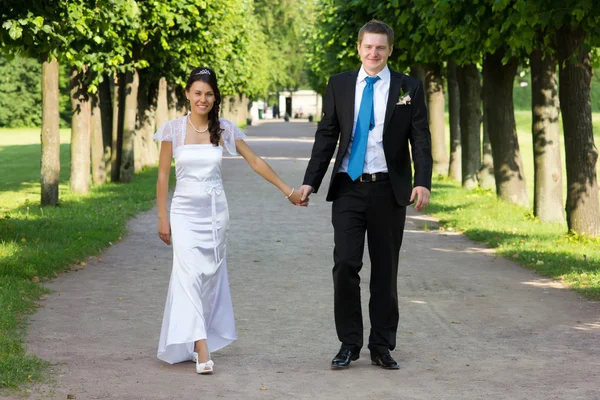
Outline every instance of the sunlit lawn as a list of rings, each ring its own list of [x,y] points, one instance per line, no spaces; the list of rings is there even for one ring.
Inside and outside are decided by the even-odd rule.
[[[532,132],[531,134],[532,115],[530,111],[515,111],[515,119],[519,138],[520,153],[522,158],[526,181],[528,194],[531,205],[533,206],[534,182],[533,176],[534,168]],[[595,141],[596,148],[600,148],[600,113],[593,113],[592,117]],[[565,165],[564,138],[562,135],[562,120],[561,123],[561,135],[560,140],[563,175],[563,182],[564,190],[563,194],[566,201],[566,172]],[[446,114],[446,123],[447,135],[449,135],[448,120],[448,114]],[[597,174],[600,178],[600,161],[597,164]],[[449,140],[446,144],[449,152]]]
[[[0,213],[13,209],[21,205],[26,201],[40,203],[40,129],[0,129]],[[60,186],[61,196],[67,193],[68,186],[64,185],[68,180],[70,173],[70,130],[61,130],[60,134],[61,150],[61,168],[60,181],[64,184]]]
[[[111,183],[94,188],[89,196],[75,196],[69,192],[70,151],[68,131],[61,131],[61,162],[60,203],[58,207],[40,207],[40,159],[39,130],[8,130],[0,129],[0,387],[15,387],[28,381],[35,381],[39,379],[45,363],[25,351],[22,340],[26,317],[35,311],[36,301],[45,291],[39,283],[74,265],[82,268],[85,258],[98,253],[112,242],[118,241],[125,232],[124,228],[126,221],[141,211],[152,208],[155,195],[156,167],[138,173],[133,183],[126,185]]]
[[[486,243],[497,249],[498,254],[506,256],[542,274],[559,280],[590,298],[600,299],[600,240],[568,235],[566,224],[549,224],[541,223],[533,217],[532,209],[516,206],[497,200],[494,192],[481,190],[467,191],[461,188],[459,184],[441,176],[434,179],[432,202],[427,212],[432,215],[441,219],[445,229],[453,229],[460,230],[473,239]],[[530,202],[533,205],[533,172],[534,168],[531,126],[531,111],[516,111],[516,119],[521,155],[523,161]],[[600,142],[600,113],[594,113],[593,118],[596,147]],[[564,201],[566,199],[566,171],[564,167],[564,148],[561,143],[563,166]],[[600,177],[600,162],[597,167]]]
[[[519,138],[519,143],[526,176],[527,185],[530,202],[533,204],[534,183],[533,176],[534,167],[532,134],[531,132],[532,116],[530,111],[516,111],[515,116]],[[600,113],[593,113],[594,134],[596,147],[600,146]],[[561,154],[563,162],[563,174],[564,196],[566,201],[566,172],[565,165],[564,138],[562,135],[562,120],[561,123]],[[600,174],[600,163],[597,163],[597,174]]]

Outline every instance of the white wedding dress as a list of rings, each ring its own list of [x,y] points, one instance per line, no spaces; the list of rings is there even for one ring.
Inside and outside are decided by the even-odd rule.
[[[228,206],[223,188],[221,166],[223,147],[210,144],[185,144],[186,116],[162,124],[153,139],[172,142],[176,173],[176,186],[171,205],[170,218],[173,252],[173,265],[160,335],[157,357],[171,364],[191,360],[195,340],[206,339],[209,352],[219,350],[236,339],[236,332],[226,266],[226,240],[229,218]],[[231,121],[220,119],[224,147],[232,155],[236,154],[235,140],[243,140],[246,136]]]

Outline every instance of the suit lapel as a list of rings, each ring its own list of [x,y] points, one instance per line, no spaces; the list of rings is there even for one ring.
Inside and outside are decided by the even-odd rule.
[[[402,88],[402,77],[398,74],[390,69],[390,86],[385,116],[384,123],[383,131],[385,135],[385,133],[399,97],[401,86]]]
[[[348,139],[351,137],[354,120],[355,100],[356,85],[356,81],[358,74],[359,70],[349,71],[347,78],[347,82],[344,86],[348,88],[344,98],[345,104],[342,109],[346,110],[343,117],[344,121],[344,126],[350,127],[350,132],[344,132],[348,135]]]

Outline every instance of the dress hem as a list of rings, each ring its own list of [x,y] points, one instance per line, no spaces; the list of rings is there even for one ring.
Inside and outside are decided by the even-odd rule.
[[[232,343],[237,340],[237,336],[232,338],[231,337],[219,336],[220,339],[223,339],[223,342],[228,342],[214,349],[209,349],[210,353],[218,351]],[[191,360],[186,360],[171,362],[161,357],[161,356],[168,352],[166,351],[157,353],[157,358],[162,361],[172,365],[183,362],[192,361]],[[200,338],[190,341],[171,343],[165,347],[168,349],[171,346],[177,345],[192,344],[199,340],[207,340],[207,338]]]

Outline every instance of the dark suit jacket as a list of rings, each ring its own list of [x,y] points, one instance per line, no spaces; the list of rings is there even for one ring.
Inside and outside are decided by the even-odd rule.
[[[391,70],[391,79],[383,132],[383,146],[391,183],[396,200],[400,206],[408,206],[412,189],[412,174],[409,141],[415,168],[414,179],[414,186],[422,186],[431,189],[432,164],[431,141],[423,88],[420,81]],[[340,167],[343,157],[348,149],[353,129],[355,92],[358,69],[330,77],[323,103],[323,115],[316,132],[311,157],[305,175],[303,183],[313,187],[317,193],[339,140],[339,146],[335,161],[334,168],[326,201],[334,201],[336,192],[335,177]],[[411,105],[397,105],[400,95],[400,89],[411,97]]]

